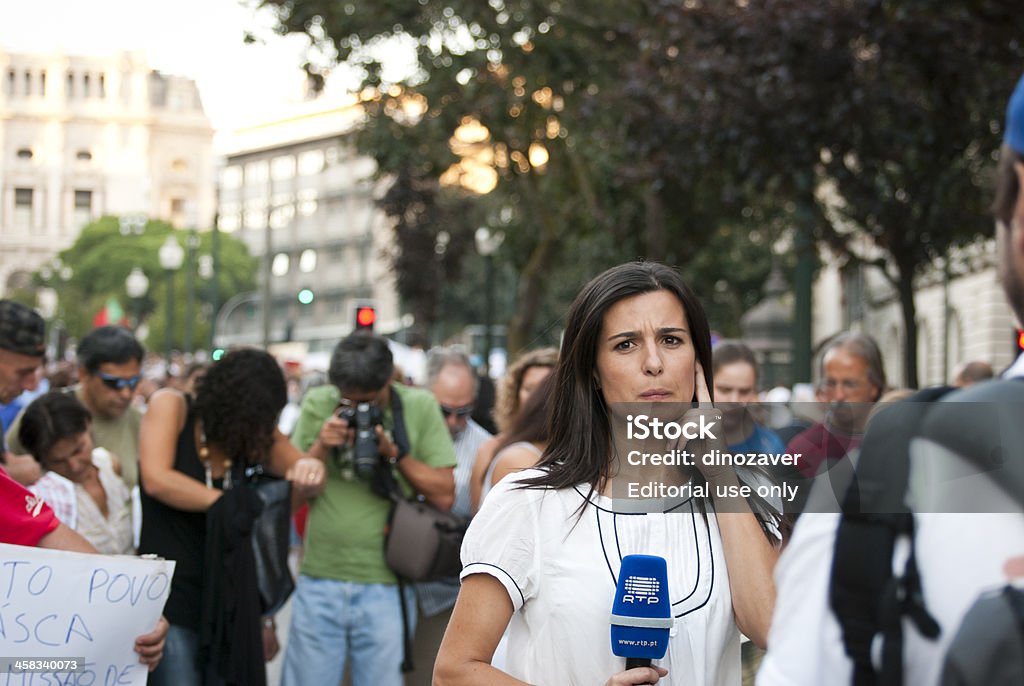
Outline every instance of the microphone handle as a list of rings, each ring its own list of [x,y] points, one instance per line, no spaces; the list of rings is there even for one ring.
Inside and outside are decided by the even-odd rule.
[[[649,658],[638,658],[628,657],[626,660],[626,668],[627,670],[640,667],[650,667],[653,661]]]

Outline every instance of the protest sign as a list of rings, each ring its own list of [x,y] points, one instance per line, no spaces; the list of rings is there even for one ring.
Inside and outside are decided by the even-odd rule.
[[[155,628],[169,593],[175,562],[124,556],[93,555],[0,544],[0,686],[124,686],[145,684],[148,672],[134,651],[135,638]]]

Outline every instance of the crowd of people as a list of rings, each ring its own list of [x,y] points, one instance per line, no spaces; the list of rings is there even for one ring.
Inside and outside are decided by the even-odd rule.
[[[940,447],[897,442],[886,407],[904,400],[984,400],[999,383],[984,360],[961,364],[950,382],[961,391],[892,389],[878,345],[866,332],[841,332],[820,345],[815,387],[762,389],[757,354],[741,340],[713,341],[704,307],[675,269],[649,260],[613,266],[584,285],[567,311],[561,346],[523,352],[498,383],[494,435],[481,424],[481,377],[463,350],[443,347],[430,351],[424,387],[404,383],[385,337],[356,332],[337,343],[323,383],[307,388],[266,351],[237,348],[213,364],[156,364],[127,328],[100,326],[78,341],[74,375],[64,366],[42,377],[45,332],[41,318],[25,305],[0,300],[0,400],[4,430],[0,492],[1,542],[103,554],[153,554],[177,562],[163,619],[134,645],[155,684],[264,684],[264,663],[279,650],[273,612],[262,612],[249,534],[260,509],[246,485],[256,471],[289,481],[303,547],[281,677],[285,686],[351,684],[724,684],[757,684],[966,683],[979,635],[964,638],[961,622],[979,594],[1024,575],[1024,522],[1019,513],[893,513],[914,543],[902,577],[880,660],[872,656],[873,632],[857,645],[835,580],[844,528],[865,523],[851,503],[871,501],[871,473],[839,489],[837,478],[888,447],[894,463],[931,475]],[[672,625],[664,657],[650,665],[632,666],[609,650],[609,611],[626,555],[656,555],[666,559]],[[719,455],[796,456],[763,469],[702,459],[657,470],[657,478],[692,495],[625,504],[616,484],[650,477],[623,451],[618,426],[638,407],[668,409],[672,417],[722,431],[662,441],[661,448]],[[395,573],[385,551],[395,498],[410,498],[470,522],[461,549],[462,573],[412,582]],[[995,210],[1002,283],[1017,317],[1024,313],[1024,79],[1010,105]],[[1020,358],[1002,377],[1024,377]],[[818,510],[823,494],[834,496],[833,509]],[[1012,480],[997,486],[1020,501]],[[154,383],[155,367],[175,378]],[[995,672],[984,683],[1011,683]],[[991,628],[981,639],[1004,638]]]

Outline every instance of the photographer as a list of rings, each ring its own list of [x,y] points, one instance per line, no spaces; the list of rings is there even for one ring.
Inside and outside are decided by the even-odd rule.
[[[328,374],[331,383],[308,391],[291,439],[296,446],[325,461],[328,471],[327,489],[311,504],[306,539],[306,551],[296,592],[283,675],[284,686],[339,684],[350,656],[352,686],[400,686],[403,680],[400,664],[403,653],[403,604],[408,613],[410,628],[415,624],[415,597],[409,586],[403,603],[396,578],[384,562],[384,535],[391,502],[382,494],[381,480],[393,475],[406,493],[417,492],[438,508],[448,510],[454,501],[454,453],[449,433],[436,400],[429,392],[392,383],[393,361],[386,339],[355,333],[340,341],[333,353]],[[407,439],[408,452],[400,448],[402,432]]]

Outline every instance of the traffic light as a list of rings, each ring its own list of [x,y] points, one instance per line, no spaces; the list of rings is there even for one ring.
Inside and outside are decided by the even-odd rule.
[[[376,311],[374,307],[370,306],[358,306],[355,311],[355,325],[354,330],[372,333],[376,319]]]
[[[215,348],[211,354],[211,359],[214,361],[219,361],[225,354],[225,350],[222,348]]]
[[[1015,353],[1019,354],[1024,351],[1024,329],[1017,328],[1019,329],[1015,329]]]
[[[297,295],[297,299],[300,304],[304,305],[308,305],[312,303],[314,299],[314,292],[309,288],[302,288]]]

